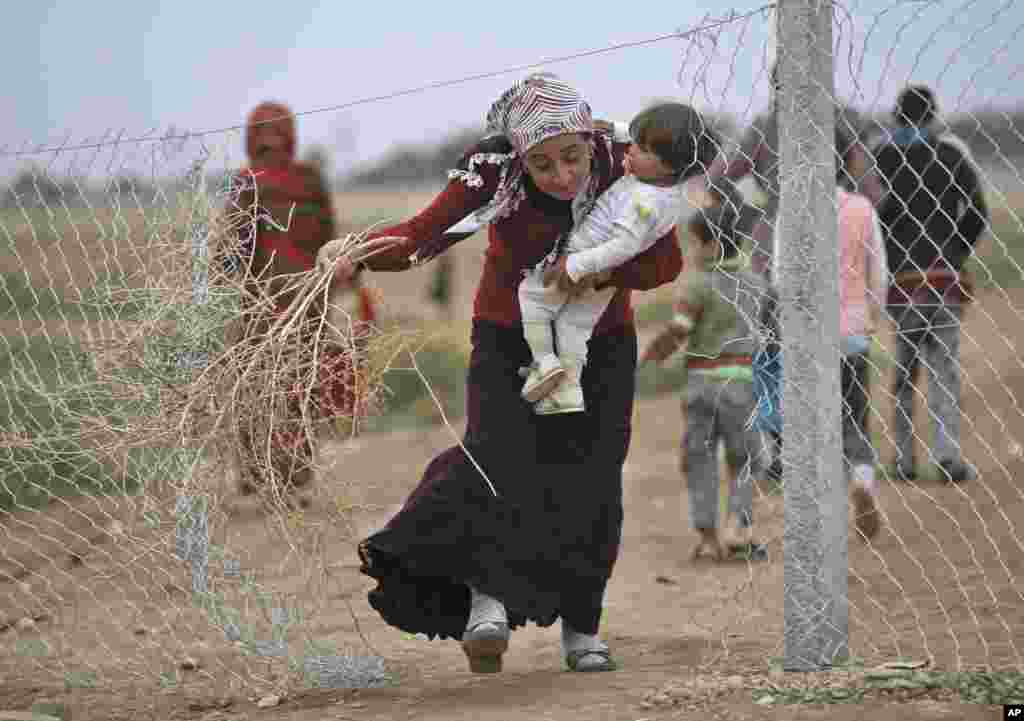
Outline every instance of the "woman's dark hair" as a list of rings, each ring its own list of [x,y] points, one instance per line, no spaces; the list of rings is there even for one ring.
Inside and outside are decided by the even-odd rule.
[[[689,105],[669,102],[655,105],[639,113],[630,123],[630,136],[635,143],[648,149],[673,170],[679,179],[685,179],[706,172],[719,151],[720,143],[718,135],[706,124],[702,116]]]
[[[894,113],[898,122],[906,126],[926,126],[934,119],[937,112],[937,101],[932,91],[927,86],[919,85],[917,86],[909,86],[901,92],[897,100]]]
[[[512,152],[513,147],[510,141],[505,137],[501,135],[490,135],[483,138],[463,152],[455,167],[460,170],[468,170],[470,158],[477,154],[483,153],[494,154],[506,154]]]
[[[688,231],[704,245],[706,245],[717,239],[721,245],[723,259],[732,259],[738,255],[740,250],[735,227],[739,216],[730,203],[720,203],[698,210],[688,223]]]

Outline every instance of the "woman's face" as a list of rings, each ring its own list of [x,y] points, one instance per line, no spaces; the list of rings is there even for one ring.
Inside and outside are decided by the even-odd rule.
[[[572,200],[576,195],[590,174],[591,166],[591,153],[589,140],[581,133],[568,133],[550,138],[536,145],[527,152],[524,159],[525,168],[539,190],[561,200]]]
[[[276,123],[265,123],[256,125],[250,129],[250,139],[249,144],[252,150],[252,156],[251,161],[254,166],[267,168],[276,167],[286,167],[292,159],[289,144],[288,134]]]

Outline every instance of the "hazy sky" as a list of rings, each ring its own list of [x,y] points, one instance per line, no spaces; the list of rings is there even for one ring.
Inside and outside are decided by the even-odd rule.
[[[82,142],[121,132],[130,137],[175,128],[197,131],[236,125],[257,101],[281,98],[301,113],[423,85],[694,28],[708,13],[720,19],[730,7],[719,0],[651,0],[623,5],[542,0],[496,3],[444,0],[433,2],[370,2],[295,0],[285,3],[183,0],[37,0],[8,4],[4,11],[4,41],[0,47],[8,99],[0,116],[0,149],[11,151],[46,143]],[[919,2],[855,0],[840,13],[837,83],[841,93],[863,108],[886,109],[908,78],[934,85],[945,110],[985,102],[1014,103],[1022,97],[1018,75],[1022,66],[1019,34],[1024,26],[1024,4],[996,0]],[[732,110],[746,120],[765,103],[765,54],[770,35],[767,15],[760,15],[704,37],[700,47],[680,38],[547,66],[584,90],[598,116],[627,119],[653,97],[680,97],[706,108]],[[300,143],[326,143],[339,167],[380,156],[393,144],[432,141],[452,130],[480,123],[489,105],[522,71],[384,101],[299,117]],[[92,168],[115,167],[146,151],[122,149],[77,157]],[[207,136],[208,144],[228,149],[237,161],[240,145],[236,134]],[[730,9],[745,13],[764,4],[743,0]],[[0,171],[14,161],[0,157]],[[860,89],[850,82],[852,64]]]

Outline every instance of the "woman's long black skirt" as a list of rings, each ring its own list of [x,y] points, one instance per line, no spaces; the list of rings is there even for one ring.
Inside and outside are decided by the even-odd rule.
[[[622,526],[622,469],[630,440],[637,348],[635,329],[630,326],[592,337],[582,381],[587,409],[585,413],[537,416],[520,395],[523,381],[518,372],[532,358],[520,328],[474,321],[467,393],[467,428],[464,445],[498,490],[495,498],[481,474],[458,445],[448,449],[429,462],[422,479],[398,513],[384,527],[361,543],[362,572],[378,580],[368,599],[387,623],[407,632],[460,639],[468,619],[470,598],[467,583],[505,603],[512,628],[531,621],[546,627],[561,616],[570,627],[583,633],[597,633],[604,591],[618,553]]]

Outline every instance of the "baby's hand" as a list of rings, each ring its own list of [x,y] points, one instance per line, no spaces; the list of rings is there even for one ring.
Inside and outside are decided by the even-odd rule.
[[[587,277],[588,286],[596,290],[601,290],[610,282],[612,275],[612,270],[604,270]]]
[[[566,293],[571,293],[577,288],[577,284],[573,282],[567,271],[567,260],[565,256],[561,256],[554,264],[545,269],[542,278],[544,287],[549,287],[553,285],[561,292]]]

